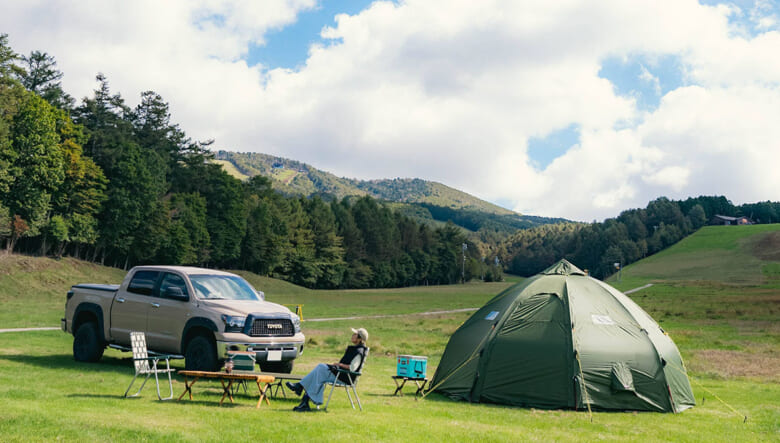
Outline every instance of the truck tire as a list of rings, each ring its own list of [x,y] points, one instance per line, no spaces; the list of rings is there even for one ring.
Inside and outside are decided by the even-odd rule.
[[[73,349],[73,353],[75,361],[88,362],[96,362],[100,360],[104,352],[105,348],[99,337],[96,323],[92,322],[87,322],[79,326],[74,336]]]
[[[288,361],[274,362],[264,362],[260,363],[261,370],[264,372],[282,373],[287,374],[291,373],[293,368],[293,359]]]
[[[202,335],[198,335],[191,340],[187,346],[185,353],[185,369],[199,371],[217,371],[219,363],[217,359],[215,346],[212,340],[207,337]]]

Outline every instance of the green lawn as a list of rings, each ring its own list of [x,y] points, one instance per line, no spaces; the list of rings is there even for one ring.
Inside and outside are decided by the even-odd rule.
[[[302,441],[373,440],[396,441],[549,441],[553,440],[666,441],[767,441],[780,439],[780,364],[776,356],[780,354],[777,289],[768,285],[738,286],[713,282],[655,282],[654,286],[631,296],[651,313],[674,338],[688,364],[698,406],[680,414],[595,412],[591,420],[587,411],[554,411],[454,402],[433,393],[424,400],[392,396],[397,353],[429,356],[428,376],[432,376],[450,335],[471,314],[399,315],[426,311],[478,307],[513,282],[438,287],[356,291],[311,291],[266,278],[247,275],[273,302],[304,305],[304,318],[324,318],[357,315],[373,316],[362,320],[303,322],[307,340],[305,354],[296,362],[295,373],[304,374],[318,363],[337,360],[349,340],[349,328],[363,326],[369,330],[371,351],[360,386],[365,412],[353,412],[343,391],[336,391],[329,412],[293,413],[294,399],[272,398],[271,403],[255,410],[256,398],[239,394],[234,405],[217,406],[222,392],[218,382],[199,382],[195,387],[195,401],[158,402],[152,385],[147,385],[141,398],[121,399],[134,371],[128,354],[109,349],[99,364],[76,363],[71,356],[72,337],[59,331],[0,333],[0,441],[100,440],[105,441],[215,441],[240,440]],[[56,326],[63,309],[64,293],[73,280],[118,282],[124,272],[97,267],[89,276],[90,265],[14,257],[0,260],[0,294],[4,327]],[[6,308],[13,303],[26,320],[15,321],[16,313]],[[184,389],[183,382],[175,378],[174,391],[177,397]],[[37,283],[41,286],[29,291],[20,289]]]

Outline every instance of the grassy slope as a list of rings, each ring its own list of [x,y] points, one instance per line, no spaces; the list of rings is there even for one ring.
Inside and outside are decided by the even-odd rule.
[[[699,406],[682,414],[595,413],[592,423],[583,411],[549,411],[452,402],[434,394],[423,401],[391,396],[396,353],[428,355],[431,376],[449,337],[470,313],[392,317],[304,323],[308,347],[296,364],[295,373],[305,373],[317,363],[337,358],[347,341],[349,327],[365,326],[370,331],[372,351],[359,389],[366,410],[358,416],[350,408],[343,392],[335,392],[330,412],[299,415],[290,411],[296,400],[274,399],[256,411],[253,399],[238,395],[235,405],[217,406],[221,392],[218,383],[200,382],[195,388],[195,402],[157,402],[153,387],[146,386],[140,399],[120,399],[132,376],[132,365],[127,355],[109,349],[99,364],[80,364],[71,360],[72,337],[57,331],[0,334],[0,441],[85,440],[132,440],[219,441],[227,440],[330,441],[349,439],[442,441],[595,440],[665,441],[765,441],[780,436],[780,371],[772,356],[780,354],[776,314],[766,309],[766,297],[778,297],[778,286],[770,280],[754,286],[713,282],[662,281],[655,275],[655,286],[632,296],[656,317],[677,343],[687,361]],[[352,315],[384,315],[479,306],[511,283],[471,284],[457,286],[360,291],[310,291],[285,282],[243,273],[254,285],[265,291],[269,300],[287,304],[304,304],[304,318],[341,317]],[[118,282],[125,272],[80,262],[11,256],[0,259],[0,293],[4,325],[15,326],[56,326],[63,309],[63,293],[74,282]],[[730,298],[757,299],[741,313],[708,299]],[[629,267],[619,287],[651,279],[633,276]],[[747,423],[711,395],[710,391],[750,418]],[[176,396],[184,390],[182,381],[174,380]]]
[[[241,172],[230,162],[226,160],[211,160],[215,163],[220,164],[225,171],[230,175],[240,180],[244,180],[250,177]]]
[[[63,313],[66,293],[73,284],[86,282],[97,283],[120,283],[126,274],[124,271],[68,258],[57,260],[45,258],[37,258],[15,255],[5,255],[0,251],[0,324],[0,328],[18,328],[25,327],[58,326]]]
[[[765,281],[765,273],[774,268],[780,261],[780,255],[773,260],[765,258],[772,255],[771,247],[780,252],[780,242],[764,245],[762,251],[766,250],[762,258],[754,253],[758,242],[768,237],[775,238],[780,232],[780,224],[766,225],[738,226],[707,226],[667,249],[627,267],[623,271],[623,278],[678,280],[700,280],[739,284],[759,284]]]

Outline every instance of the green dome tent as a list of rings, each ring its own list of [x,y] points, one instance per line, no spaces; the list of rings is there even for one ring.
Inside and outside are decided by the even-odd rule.
[[[562,260],[543,272],[511,287],[492,299],[463,324],[451,337],[432,381],[433,390],[455,399],[543,408],[582,408],[679,412],[696,405],[679,351],[673,341],[648,314],[620,291],[585,274],[566,260]]]

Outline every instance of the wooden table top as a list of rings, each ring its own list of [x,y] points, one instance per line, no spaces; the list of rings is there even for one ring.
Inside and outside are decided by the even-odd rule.
[[[296,375],[284,373],[262,372],[263,373],[259,373],[259,375],[264,375],[271,376],[277,379],[298,380],[302,379],[303,375]]]
[[[272,383],[275,379],[275,377],[265,374],[259,374],[247,372],[233,372],[229,373],[223,372],[194,371],[190,370],[182,370],[177,372],[178,374],[186,376],[204,378],[232,379],[235,380],[255,380],[266,383]]]

